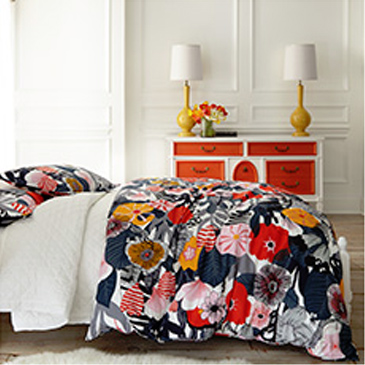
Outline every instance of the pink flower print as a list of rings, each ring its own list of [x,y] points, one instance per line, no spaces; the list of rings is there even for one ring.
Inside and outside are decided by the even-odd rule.
[[[327,292],[328,302],[328,306],[331,313],[337,318],[345,322],[347,322],[347,312],[346,307],[342,293],[338,284],[333,284],[328,288]]]
[[[169,303],[162,291],[155,287],[154,286],[153,291],[153,292],[151,296],[145,305],[145,313],[150,316],[158,320],[160,320],[166,312],[167,307]]]
[[[170,189],[169,192],[170,193],[172,193],[181,194],[185,192],[188,193],[190,192],[190,189],[188,188],[172,188],[174,189]]]
[[[195,257],[196,253],[196,248],[194,248],[190,246],[185,250],[184,250],[183,254],[186,261],[192,260]]]
[[[219,323],[226,314],[225,305],[225,299],[223,296],[219,296],[215,291],[212,291],[209,296],[206,297],[203,304],[201,306],[202,311],[201,316],[202,320],[208,319],[209,323],[212,324]]]
[[[128,198],[134,201],[145,200],[149,198],[149,195],[146,194],[142,192],[138,192],[130,196],[128,196]]]
[[[176,301],[182,300],[181,305],[182,309],[186,310],[190,310],[194,309],[200,305],[203,302],[205,297],[209,294],[211,290],[209,285],[204,283],[199,279],[195,280],[195,281],[183,284],[179,291],[177,293],[175,297]]]
[[[166,200],[160,199],[159,200],[153,201],[152,200],[149,204],[153,207],[157,209],[161,210],[165,212],[172,210],[175,206],[174,204]]]
[[[288,271],[281,267],[274,265],[265,265],[256,275],[254,283],[254,297],[265,304],[270,306],[274,306],[281,302],[284,298],[288,289],[289,289],[291,282],[291,278]]]
[[[156,185],[152,186],[147,186],[146,189],[147,190],[154,192],[158,192],[163,190],[163,187]]]
[[[255,300],[251,310],[251,323],[252,327],[257,327],[255,328],[261,329],[267,326],[269,322],[271,309],[268,307],[263,303]]]
[[[314,348],[309,348],[308,350],[311,355],[322,358],[324,360],[337,360],[344,359],[345,357],[340,348],[340,340],[339,335],[342,325],[338,322],[330,322],[324,327],[323,332],[323,336],[316,344]]]
[[[27,206],[30,210],[34,210],[38,204],[35,201],[33,197],[33,196],[26,194],[21,197],[22,202],[23,200]]]
[[[251,231],[248,225],[242,223],[237,225],[225,226],[223,227],[217,241],[216,247],[218,251],[222,254],[231,254],[237,257],[243,256],[247,251],[250,240],[249,236]]]
[[[113,268],[105,261],[105,258],[103,258],[101,262],[101,264],[99,270],[99,276],[100,280],[105,278],[111,274]]]
[[[57,187],[57,183],[54,179],[40,171],[38,171],[34,170],[27,174],[26,177],[27,182],[33,185],[35,185],[39,188],[44,192],[49,192],[54,191]]]
[[[178,305],[177,301],[174,300],[169,307],[169,311],[172,312],[176,312],[178,309]]]
[[[58,173],[58,170],[50,166],[46,166],[48,165],[44,166],[40,166],[36,168],[37,170],[50,173]]]
[[[111,216],[108,221],[107,226],[107,233],[106,231],[107,238],[111,237],[115,237],[117,236],[123,231],[127,229],[128,229],[131,224],[132,223],[128,222],[122,221]]]

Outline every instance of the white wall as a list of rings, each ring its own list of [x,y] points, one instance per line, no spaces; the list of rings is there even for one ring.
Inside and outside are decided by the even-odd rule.
[[[124,73],[124,5],[122,0],[21,0],[14,3],[15,112],[16,165],[21,166],[45,163],[67,163],[86,167],[116,181],[122,181],[124,177],[123,157],[124,153],[123,95]]]
[[[230,118],[221,128],[236,130],[244,134],[291,134],[292,128],[288,120],[297,102],[295,82],[283,81],[283,61],[285,45],[293,43],[316,43],[319,79],[305,83],[305,105],[312,115],[312,124],[309,129],[311,134],[325,136],[325,212],[358,213],[363,211],[364,138],[363,47],[363,0],[126,0],[126,123],[127,179],[143,176],[169,175],[168,148],[166,137],[178,134],[176,116],[183,104],[182,84],[169,80],[170,54],[171,46],[176,43],[197,43],[202,45],[204,81],[192,82],[192,103],[208,100],[224,104],[230,112]]]

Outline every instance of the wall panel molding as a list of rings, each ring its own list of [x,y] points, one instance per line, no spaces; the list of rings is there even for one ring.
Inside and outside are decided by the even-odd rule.
[[[317,128],[327,128],[330,130],[334,128],[349,128],[349,109],[347,105],[314,105],[306,104],[306,108],[312,116],[311,127],[315,126]],[[251,117],[247,126],[261,124],[280,124],[285,125],[290,122],[290,117],[296,107],[292,105],[251,105],[250,112]]]
[[[204,70],[204,80],[196,84],[200,91],[208,91],[213,89],[218,93],[230,93],[238,91],[239,69],[239,12],[240,0],[211,0],[208,6],[211,10],[215,6],[216,11],[210,12],[208,16],[202,16],[207,10],[207,1],[192,1],[182,2],[176,1],[164,2],[153,2],[149,0],[138,0],[135,6],[139,8],[140,14],[139,24],[141,28],[136,35],[139,39],[141,62],[141,90],[142,94],[163,93],[167,90],[177,90],[183,84],[169,79],[171,45],[181,43],[192,43],[201,44]],[[189,25],[187,28],[186,19],[180,11],[186,11],[189,3],[193,8],[188,11]],[[222,45],[223,36],[226,42],[224,51],[216,49],[217,41]],[[184,29],[184,37],[180,32]],[[157,21],[160,26],[155,26]],[[150,72],[151,68],[155,72]]]
[[[331,3],[331,7],[322,8],[327,2],[321,2],[293,0],[286,10],[291,9],[291,11],[282,12],[283,5],[289,5],[288,1],[280,0],[271,3],[266,0],[250,0],[250,93],[266,93],[291,92],[293,82],[282,81],[285,45],[292,43],[316,43],[318,70],[320,82],[311,82],[312,89],[324,93],[345,92],[349,91],[349,34],[350,0],[336,0]],[[260,85],[256,75],[265,74],[265,68],[270,68],[271,74],[275,73],[281,77],[266,78],[264,85]],[[315,22],[314,16],[319,16],[321,10],[326,10],[326,16],[332,21],[323,26],[323,21]],[[280,28],[283,33],[275,38],[273,35],[280,24],[284,24],[288,26]],[[258,31],[266,33],[267,37],[266,41],[258,38]],[[307,27],[307,19],[311,18],[311,29]],[[262,14],[262,18],[258,19],[261,11],[267,11],[267,14]],[[280,19],[280,23],[272,23],[276,19]],[[315,34],[315,31],[323,34],[323,36]],[[331,62],[335,58],[341,62]],[[256,69],[261,66],[261,73]],[[288,35],[288,27],[292,34]],[[259,3],[263,4],[259,10]],[[298,18],[297,14],[303,14]],[[274,11],[270,12],[269,7]],[[317,25],[318,30],[314,30]],[[267,39],[275,40],[271,42]],[[264,19],[265,15],[269,17]]]
[[[16,2],[15,7],[15,115],[16,161],[17,165],[36,164],[52,156],[53,164],[63,160],[65,156],[88,168],[117,181],[124,181],[124,101],[124,18],[125,14],[124,0],[96,0],[87,4],[81,0],[38,0],[36,7],[33,2]]]

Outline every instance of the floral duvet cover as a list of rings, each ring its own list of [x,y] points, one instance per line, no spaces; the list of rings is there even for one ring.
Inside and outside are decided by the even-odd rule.
[[[144,337],[160,342],[175,341],[203,341],[217,334],[247,340],[258,340],[273,345],[290,344],[306,348],[311,355],[325,359],[357,359],[357,353],[351,341],[351,334],[342,293],[342,268],[336,238],[330,223],[326,217],[295,196],[269,185],[227,181],[168,178],[164,179],[139,179],[121,187],[109,212],[105,253],[101,267],[94,313],[86,338],[90,340],[111,329],[126,333],[135,332]]]

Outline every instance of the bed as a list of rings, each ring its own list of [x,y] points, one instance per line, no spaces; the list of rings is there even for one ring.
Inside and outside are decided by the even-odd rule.
[[[3,226],[0,230],[0,311],[11,313],[12,324],[15,331],[55,329],[71,323],[85,323],[89,325],[86,341],[90,341],[111,330],[116,330],[124,334],[135,332],[144,337],[162,343],[173,341],[203,341],[217,335],[264,342],[274,346],[288,344],[306,348],[310,355],[327,360],[355,360],[359,358],[352,343],[348,312],[350,308],[349,263],[343,238],[338,239],[327,217],[314,209],[297,196],[267,184],[207,179],[141,178],[122,185],[116,185],[86,169],[70,166],[53,165],[22,168],[0,174],[0,215]]]

